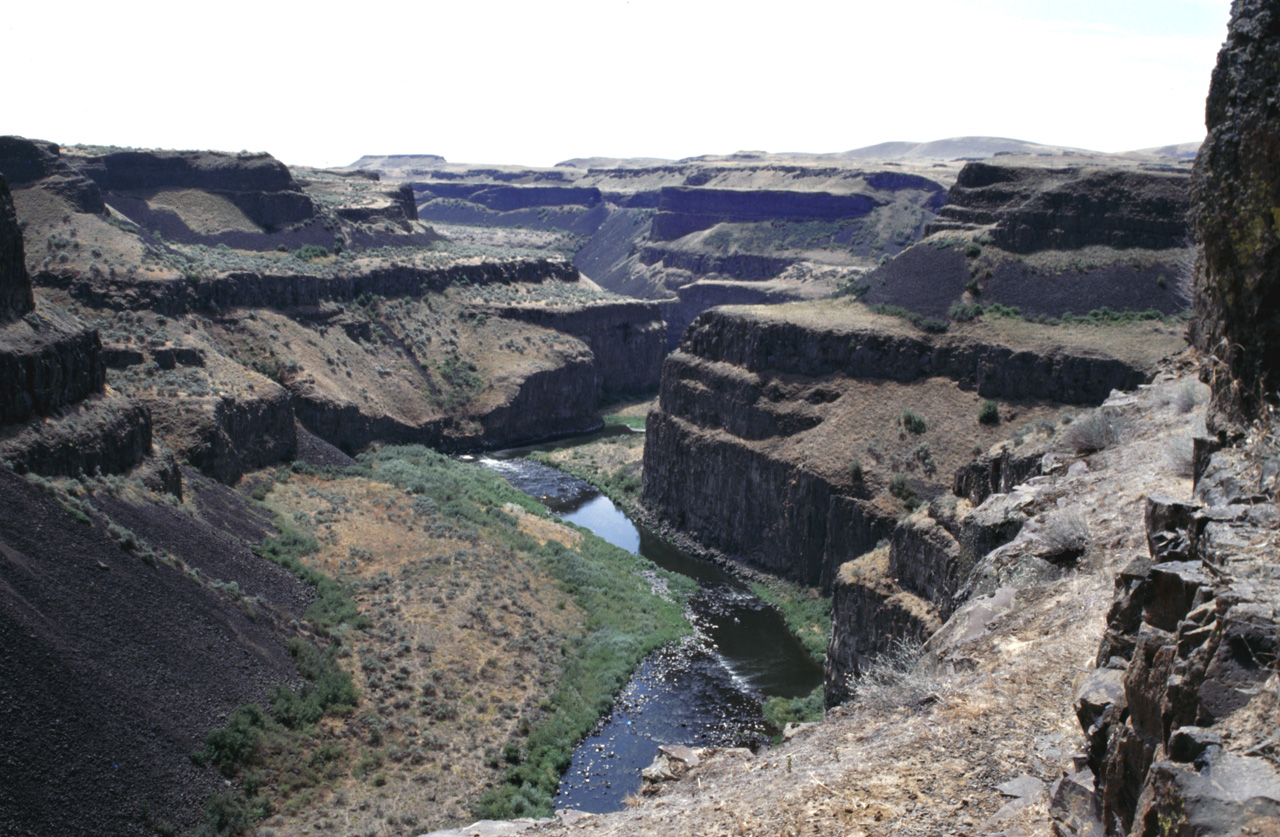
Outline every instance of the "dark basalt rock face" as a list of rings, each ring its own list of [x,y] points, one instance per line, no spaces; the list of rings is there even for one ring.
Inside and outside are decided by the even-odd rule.
[[[385,207],[340,207],[335,210],[338,217],[349,222],[366,223],[378,221],[401,222],[418,220],[418,213],[413,188],[408,184],[404,184],[397,189],[384,193],[389,202]]]
[[[591,349],[602,390],[611,393],[651,391],[659,385],[662,362],[666,353],[666,326],[657,303],[632,300],[618,300],[577,306],[482,306],[484,312],[503,318],[531,323],[568,334],[581,340]]]
[[[72,296],[93,307],[109,307],[151,311],[176,316],[188,311],[224,310],[237,307],[287,309],[315,306],[326,300],[347,301],[365,294],[393,297],[414,296],[429,292],[438,292],[457,284],[485,285],[489,284],[538,283],[551,279],[576,281],[580,275],[571,263],[557,259],[524,259],[516,260],[453,264],[439,269],[389,265],[354,274],[330,277],[301,274],[282,275],[235,271],[191,282],[182,278],[140,285],[129,281],[87,277],[51,278],[50,284],[61,284]]]
[[[1057,350],[1039,353],[948,337],[909,336],[842,326],[807,326],[784,320],[760,319],[747,310],[720,308],[703,313],[687,331],[680,347],[664,361],[659,407],[648,420],[644,462],[644,502],[679,528],[735,558],[805,584],[830,588],[837,568],[847,557],[864,553],[892,532],[895,521],[846,484],[838,485],[797,463],[775,455],[762,442],[803,432],[823,421],[821,383],[839,377],[913,382],[932,377],[947,377],[990,398],[1034,398],[1073,404],[1098,404],[1114,389],[1131,389],[1146,380],[1145,371],[1113,358]],[[976,476],[963,478],[965,492],[977,495],[1004,481],[996,473],[981,490]],[[956,581],[919,581],[927,595],[955,588]],[[805,389],[812,401],[802,395],[770,396],[782,384]]]
[[[1148,553],[1121,572],[1096,664],[1124,689],[1107,696],[1094,689],[1077,701],[1088,744],[1088,767],[1096,781],[1096,809],[1109,835],[1198,835],[1274,833],[1280,818],[1280,772],[1276,768],[1274,680],[1280,661],[1280,583],[1275,572],[1275,532],[1279,526],[1275,457],[1262,446],[1225,446],[1226,433],[1260,414],[1280,368],[1280,164],[1280,122],[1273,96],[1280,79],[1280,1],[1238,0],[1208,96],[1207,117],[1210,134],[1197,159],[1195,172],[1196,230],[1204,251],[1197,268],[1192,337],[1209,356],[1201,375],[1214,390],[1208,419],[1221,438],[1196,441],[1194,502],[1152,495],[1145,513]]]
[[[425,182],[415,183],[412,187],[422,201],[445,198],[462,199],[496,212],[508,212],[524,209],[572,205],[586,207],[593,207],[603,202],[603,196],[597,188],[561,186],[530,186],[463,183]]]
[[[1206,106],[1207,138],[1196,159],[1192,186],[1195,203],[1194,226],[1204,251],[1197,266],[1196,295],[1190,332],[1195,345],[1216,360],[1202,375],[1213,391],[1209,420],[1210,430],[1226,429],[1257,417],[1264,396],[1273,401],[1280,382],[1280,115],[1275,106],[1275,91],[1280,85],[1280,3],[1263,0],[1236,2],[1228,38],[1218,57]]]
[[[838,195],[825,192],[800,192],[776,190],[745,190],[679,187],[664,187],[659,196],[658,214],[654,217],[651,235],[653,241],[672,241],[693,232],[710,228],[718,223],[765,221],[773,219],[806,220],[854,219],[863,217],[885,202],[865,194]]]
[[[143,151],[119,151],[84,159],[77,164],[81,172],[95,182],[110,198],[115,195],[127,197],[163,189],[197,189],[225,197],[265,230],[273,230],[313,219],[316,214],[315,207],[284,165],[269,154],[147,150]]]
[[[46,476],[77,476],[96,473],[113,474],[126,472],[145,459],[152,451],[152,429],[150,412],[145,407],[115,393],[105,393],[92,396],[78,403],[56,419],[9,426],[0,429],[0,455],[19,473],[33,472]],[[180,485],[169,484],[170,493],[180,493]]]
[[[0,318],[27,313],[35,306],[32,287],[26,271],[22,233],[18,225],[11,195],[4,177],[0,176]]]
[[[1195,504],[1152,495],[1147,501],[1146,522],[1149,557],[1132,563],[1116,580],[1117,591],[1091,683],[1108,677],[1124,687],[1098,698],[1086,683],[1076,704],[1088,744],[1089,769],[1095,774],[1101,816],[1110,834],[1158,835],[1171,821],[1194,828],[1175,833],[1214,834],[1250,833],[1247,827],[1280,818],[1280,771],[1256,753],[1230,753],[1216,729],[1227,728],[1232,717],[1269,699],[1266,687],[1280,658],[1280,616],[1276,610],[1280,589],[1268,565],[1274,558],[1257,538],[1279,524],[1273,497],[1254,493],[1240,480],[1242,460],[1228,451],[1213,456],[1206,477],[1198,483]]]
[[[1167,249],[1184,246],[1187,230],[1185,218],[1189,207],[1187,175],[1177,172],[1095,168],[1052,168],[1009,166],[974,161],[963,168],[928,233],[993,225],[991,236],[996,245],[1011,252],[1028,253],[1046,249],[1069,250],[1095,245],[1125,248]]]
[[[105,212],[105,204],[99,186],[68,164],[61,156],[60,147],[54,143],[14,136],[0,136],[0,172],[9,182],[10,187],[15,189],[39,182],[42,187],[67,199],[81,212],[96,214]]]
[[[56,307],[43,305],[39,311],[0,324],[0,425],[26,421],[36,416],[48,415],[60,408],[102,391],[105,380],[105,371],[98,334]]]

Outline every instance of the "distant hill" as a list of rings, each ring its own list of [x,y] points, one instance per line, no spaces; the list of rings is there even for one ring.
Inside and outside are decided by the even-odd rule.
[[[1201,141],[1195,141],[1136,150],[1124,153],[1131,155],[1139,155],[1172,158],[1179,160],[1194,160],[1201,145]]]
[[[1008,138],[978,136],[950,138],[920,143],[898,141],[881,143],[834,154],[832,156],[862,159],[916,159],[927,158],[947,160],[959,158],[985,158],[1001,153],[1059,156],[1073,154],[1093,154],[1084,149],[1047,145]]]
[[[443,156],[430,154],[404,154],[400,155],[365,155],[345,168],[385,170],[417,168],[428,166],[436,166],[447,162]]]
[[[671,162],[668,158],[642,157],[622,158],[599,156],[573,158],[556,163],[555,167],[588,169],[595,168],[634,168],[665,164]]]

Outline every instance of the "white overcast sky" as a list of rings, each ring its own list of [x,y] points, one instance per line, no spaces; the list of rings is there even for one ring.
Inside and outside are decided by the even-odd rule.
[[[141,147],[268,151],[289,164],[347,165],[363,154],[435,153],[457,162],[545,165],[580,155],[681,157],[743,150],[831,152],[892,140],[924,141],[956,136],[991,135],[1109,152],[1200,140],[1209,78],[1229,20],[1230,0],[788,0],[772,3],[678,0],[386,1],[343,3],[224,0],[200,3],[72,0],[58,3],[6,2],[0,17],[6,84],[0,103],[0,132],[51,140]]]

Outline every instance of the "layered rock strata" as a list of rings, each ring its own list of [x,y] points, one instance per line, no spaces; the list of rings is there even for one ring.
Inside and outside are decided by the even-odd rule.
[[[803,443],[787,444],[831,419],[843,394],[844,381],[881,381],[912,385],[943,381],[986,398],[1037,399],[1066,404],[1100,403],[1113,389],[1131,388],[1147,378],[1142,366],[1098,354],[1057,349],[1033,351],[967,339],[887,332],[840,322],[814,325],[797,318],[754,316],[752,309],[719,308],[699,316],[664,365],[658,410],[650,414],[645,450],[645,502],[678,527],[730,555],[785,577],[829,589],[839,564],[866,551],[892,531],[897,512],[873,502],[872,487],[828,462],[811,461]]]
[[[121,307],[176,316],[190,310],[205,311],[242,307],[287,309],[314,306],[326,301],[348,301],[365,294],[390,297],[416,296],[429,292],[438,292],[457,285],[539,283],[549,280],[577,281],[577,268],[560,259],[521,259],[513,260],[460,262],[437,268],[396,265],[378,265],[335,276],[311,275],[304,273],[277,274],[235,271],[191,281],[180,277],[169,280],[141,282],[90,276],[52,277],[49,281],[67,290],[75,298],[93,307]]]
[[[1081,167],[1057,168],[1003,165],[986,162],[970,162],[962,170],[927,233],[988,227],[994,244],[1013,253],[1029,253],[1041,250],[1073,250],[1095,245],[1123,248],[1167,249],[1183,246],[1187,235],[1186,215],[1189,208],[1188,179],[1185,172]]]
[[[266,153],[229,153],[202,151],[129,150],[78,159],[76,167],[106,193],[106,202],[124,201],[126,205],[147,194],[166,189],[194,189],[225,198],[238,207],[253,222],[268,231],[310,220],[316,216],[316,208],[282,163]]]

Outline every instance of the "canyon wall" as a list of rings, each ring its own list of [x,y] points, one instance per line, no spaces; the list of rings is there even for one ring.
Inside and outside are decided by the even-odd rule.
[[[1110,169],[1093,166],[1061,168],[1005,165],[988,162],[970,162],[962,169],[928,232],[972,229],[991,225],[990,237],[997,246],[1014,253],[1028,253],[1040,250],[1072,250],[1094,245],[1122,248],[1166,249],[1184,246],[1187,234],[1186,217],[1189,206],[1188,178],[1185,172],[1157,170]]]
[[[267,153],[235,153],[201,151],[128,150],[75,159],[75,167],[99,186],[109,203],[117,196],[125,198],[166,189],[195,189],[225,198],[236,205],[249,219],[267,231],[312,220],[316,215],[316,206],[296,182],[286,166]]]
[[[237,271],[189,280],[182,278],[143,282],[88,275],[48,277],[49,283],[65,289],[75,298],[95,307],[119,307],[175,315],[191,310],[204,311],[244,307],[287,309],[314,306],[326,301],[348,301],[366,294],[389,297],[417,296],[427,292],[439,292],[453,286],[524,283],[551,280],[575,281],[579,275],[571,263],[557,259],[513,259],[507,260],[461,262],[439,267],[380,264],[339,275],[279,274]]]
[[[659,383],[662,363],[667,350],[667,329],[658,303],[635,300],[611,300],[582,305],[488,305],[476,307],[495,316],[534,324],[579,338],[591,349],[601,387],[606,393],[651,392]]]
[[[867,551],[892,533],[901,507],[883,496],[891,471],[867,461],[867,473],[854,476],[845,463],[868,457],[867,447],[851,443],[852,435],[882,431],[859,424],[858,415],[889,383],[903,385],[892,395],[910,405],[912,387],[1012,401],[1046,401],[1058,404],[1097,404],[1114,389],[1132,388],[1146,379],[1144,365],[1095,352],[1023,348],[957,337],[874,329],[835,316],[819,323],[805,306],[794,306],[784,315],[770,315],[767,308],[717,308],[700,315],[664,364],[658,409],[649,415],[644,460],[644,501],[665,519],[727,555],[804,584],[830,589],[839,564]],[[941,582],[923,570],[905,575],[925,597],[954,590],[960,569]],[[921,492],[943,490],[928,473],[914,483]],[[911,434],[895,430],[905,446],[912,446]],[[943,440],[934,439],[935,455],[942,455]]]
[[[813,327],[781,317],[754,318],[747,309],[710,310],[687,331],[680,347],[686,354],[739,366],[749,371],[817,377],[834,374],[886,379],[904,383],[930,376],[948,377],[988,398],[1037,398],[1069,404],[1098,404],[1114,389],[1130,389],[1145,380],[1146,369],[1099,352],[1073,352],[1060,348],[1028,349],[945,336],[893,333],[838,322]]]
[[[1197,267],[1191,335],[1195,345],[1215,359],[1204,375],[1214,391],[1209,429],[1234,430],[1262,414],[1280,385],[1280,118],[1271,99],[1280,80],[1280,40],[1276,35],[1280,14],[1276,4],[1251,0],[1236,4],[1228,40],[1219,55],[1206,106],[1208,136],[1197,157],[1193,185],[1195,203],[1194,226],[1202,251]]]
[[[1212,81],[1206,109],[1209,135],[1194,165],[1195,229],[1201,246],[1191,336],[1206,356],[1201,375],[1213,390],[1206,423],[1218,437],[1196,440],[1194,500],[1148,496],[1145,514],[1147,551],[1120,574],[1095,670],[1079,691],[1076,712],[1087,739],[1087,774],[1067,778],[1097,791],[1089,801],[1108,834],[1136,835],[1273,833],[1280,818],[1280,772],[1276,766],[1276,672],[1280,662],[1280,588],[1274,570],[1278,526],[1274,398],[1280,374],[1280,173],[1280,118],[1274,110],[1274,92],[1280,80],[1280,4],[1271,0],[1238,0]],[[1243,441],[1243,425],[1255,421],[1255,435]]]
[[[812,220],[853,219],[862,218],[884,202],[866,194],[839,194],[774,190],[718,189],[703,187],[666,187],[661,190],[657,213],[654,218],[651,236],[654,241],[673,241],[693,232],[708,229],[720,223],[744,223],[782,219],[792,221]]]
[[[34,307],[33,290],[26,271],[22,233],[18,224],[7,182],[0,175],[0,318],[24,314]]]

